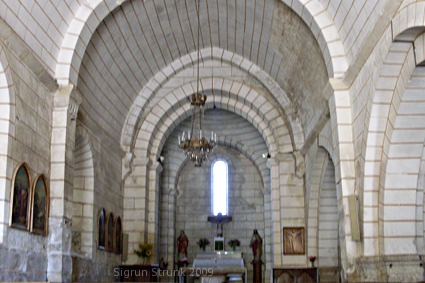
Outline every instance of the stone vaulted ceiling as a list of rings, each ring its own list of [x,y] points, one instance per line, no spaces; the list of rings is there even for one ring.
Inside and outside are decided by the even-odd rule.
[[[99,24],[88,45],[80,68],[78,87],[85,100],[82,106],[82,115],[88,115],[91,121],[96,121],[97,126],[108,130],[108,134],[118,140],[130,108],[145,85],[164,68],[183,56],[197,49],[197,31],[198,27],[195,1],[127,1],[117,8]],[[295,13],[281,2],[271,0],[263,1],[245,0],[247,1],[200,1],[200,48],[217,47],[239,55],[253,63],[263,70],[287,92],[293,104],[297,106],[307,122],[308,107],[326,108],[326,101],[321,92],[327,82],[328,74],[320,49],[309,29]]]
[[[8,23],[14,23],[15,31],[31,48],[36,55],[60,84],[73,83],[82,95],[81,118],[94,130],[101,130],[107,140],[119,141],[128,114],[137,97],[150,80],[161,75],[161,71],[172,63],[197,49],[196,1],[149,0],[105,1],[96,0],[58,1],[0,1],[0,16]],[[342,77],[348,65],[356,56],[372,25],[378,18],[378,11],[385,5],[386,1],[296,0],[240,0],[236,1],[214,0],[200,0],[201,48],[216,47],[240,56],[264,71],[267,76],[265,80],[277,82],[290,100],[294,112],[289,114],[299,116],[306,135],[327,106],[326,84],[329,76]]]

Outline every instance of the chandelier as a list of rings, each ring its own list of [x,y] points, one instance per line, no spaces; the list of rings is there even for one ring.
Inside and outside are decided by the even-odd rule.
[[[198,25],[197,46],[197,70],[196,93],[194,93],[190,99],[190,104],[192,109],[191,130],[187,132],[183,131],[182,135],[178,137],[178,143],[180,148],[184,150],[186,155],[194,164],[194,166],[198,167],[202,166],[203,161],[205,161],[215,146],[217,141],[217,135],[211,131],[210,139],[206,139],[205,133],[202,128],[202,123],[205,103],[207,99],[207,96],[199,92],[199,81],[200,35],[199,5],[199,0],[197,2],[197,21]]]

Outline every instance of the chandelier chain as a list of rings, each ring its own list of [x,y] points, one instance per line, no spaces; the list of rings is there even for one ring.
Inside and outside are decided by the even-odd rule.
[[[203,109],[207,99],[206,95],[200,93],[200,39],[201,33],[200,28],[200,0],[197,0],[196,6],[198,30],[197,35],[197,54],[196,85],[196,92],[192,96],[190,100],[190,105],[192,107],[191,129],[187,134],[183,131],[182,135],[178,137],[178,143],[180,148],[184,150],[187,157],[193,162],[195,166],[200,167],[212,151],[216,144],[217,138],[216,134],[211,131],[211,136],[209,140],[203,135],[205,134],[202,129]],[[198,133],[195,133],[195,126],[197,123],[198,129]],[[196,119],[200,119],[199,120],[196,124]]]

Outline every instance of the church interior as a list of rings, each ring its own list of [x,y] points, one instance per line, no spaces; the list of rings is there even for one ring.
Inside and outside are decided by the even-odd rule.
[[[239,278],[230,271],[209,278],[206,273],[191,279],[195,282],[232,282],[231,273],[237,277],[234,282],[294,282],[298,281],[317,282],[417,282],[425,280],[425,198],[425,0],[209,0],[0,0],[0,281],[101,282],[123,280],[123,271],[133,268],[148,268],[150,277],[155,269],[171,272],[196,267],[207,270],[240,270]],[[159,282],[183,282],[181,274],[162,273],[148,280]]]

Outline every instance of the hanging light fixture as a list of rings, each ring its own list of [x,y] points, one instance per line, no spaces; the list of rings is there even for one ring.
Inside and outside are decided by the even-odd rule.
[[[200,28],[199,11],[200,6],[199,4],[199,0],[197,2],[197,21],[198,25],[197,44],[197,72],[196,93],[192,94],[191,98],[189,99],[192,110],[191,130],[186,133],[185,130],[178,138],[179,147],[184,150],[187,157],[193,162],[196,167],[202,166],[203,161],[205,161],[215,146],[217,141],[217,135],[211,131],[210,135],[207,135],[207,139],[202,128],[202,121],[204,113],[204,108],[207,98],[207,96],[199,91],[199,78],[200,44]]]

